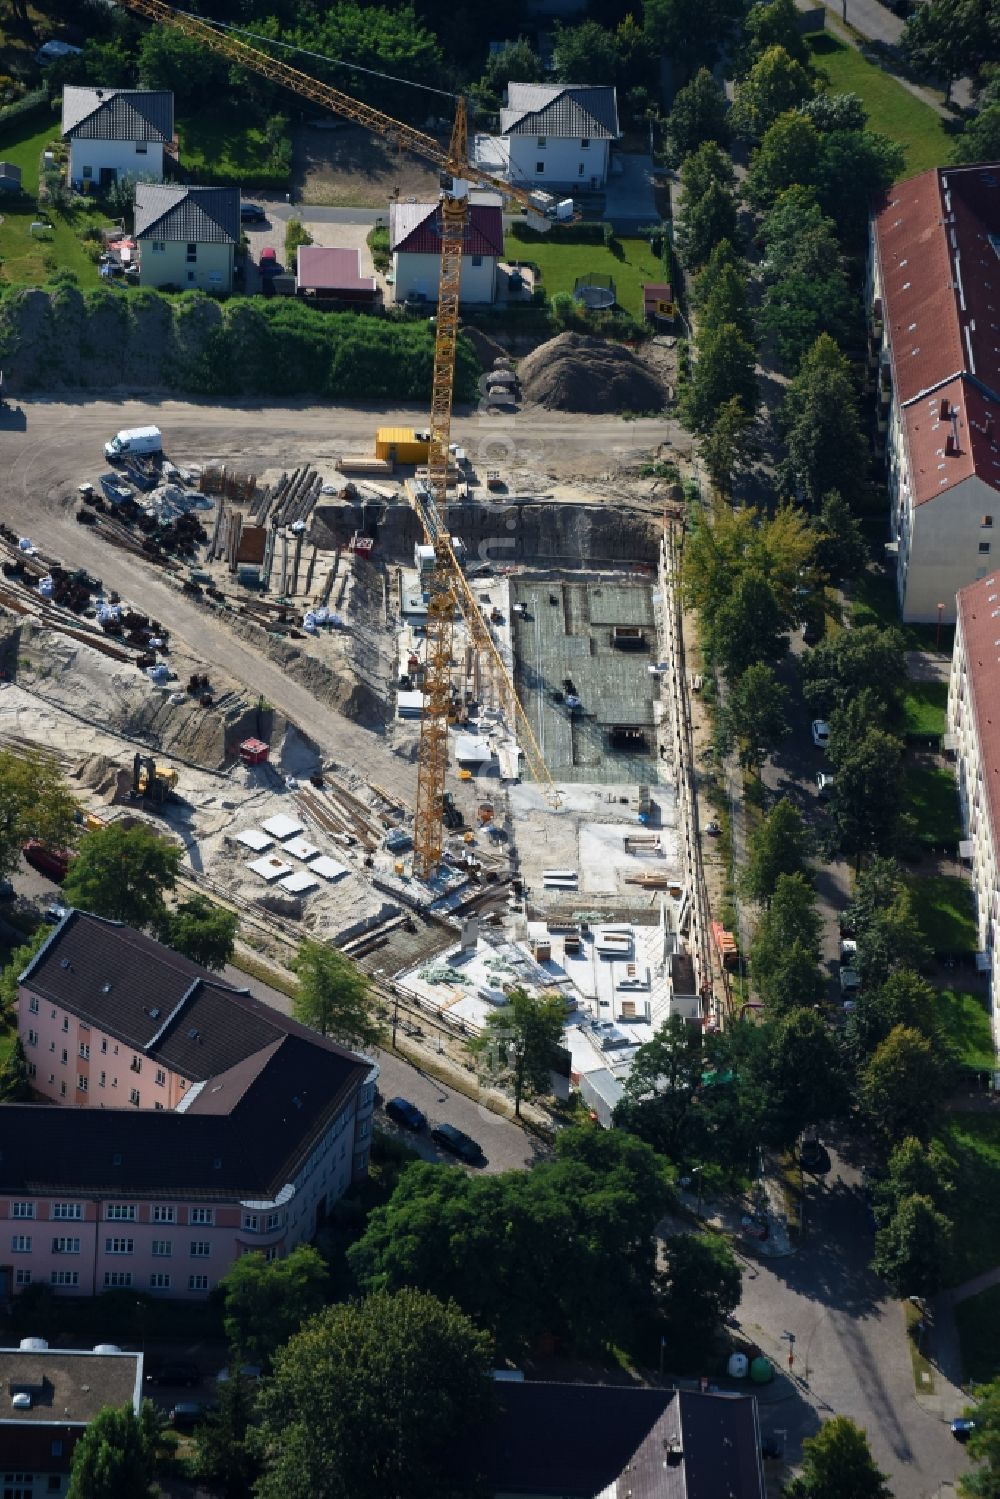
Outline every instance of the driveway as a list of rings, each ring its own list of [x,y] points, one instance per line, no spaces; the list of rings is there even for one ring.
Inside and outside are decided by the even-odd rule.
[[[787,1455],[794,1462],[799,1456],[802,1438],[816,1430],[820,1421],[840,1413],[866,1429],[874,1456],[899,1499],[929,1499],[967,1467],[964,1451],[951,1435],[948,1422],[963,1409],[962,1394],[938,1374],[930,1411],[916,1400],[902,1310],[869,1267],[873,1241],[857,1168],[831,1148],[831,1171],[823,1178],[807,1178],[803,1242],[798,1254],[783,1259],[747,1261],[739,1317],[744,1330],[778,1366],[787,1367],[788,1345],[782,1334],[794,1333],[794,1398],[761,1415],[766,1430],[788,1430]]]
[[[604,216],[619,234],[630,234],[659,221],[652,182],[653,163],[651,156],[632,153],[615,153],[612,157],[612,170],[609,174],[605,190]],[[620,165],[621,171],[613,170]]]
[[[247,268],[246,292],[253,295],[261,290],[259,267],[260,252],[266,245],[274,248],[280,265],[294,274],[296,265],[285,266],[285,234],[288,221],[295,217],[312,236],[313,243],[322,247],[358,249],[359,253],[359,267],[361,276],[374,275],[374,269],[367,238],[378,219],[388,222],[388,210],[381,212],[359,208],[319,208],[282,202],[265,202],[253,199],[261,204],[267,216],[266,222],[244,225],[250,251],[250,263]]]

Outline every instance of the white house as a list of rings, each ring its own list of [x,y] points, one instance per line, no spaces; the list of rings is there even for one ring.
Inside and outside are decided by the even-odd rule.
[[[436,302],[439,282],[441,235],[441,204],[423,202],[391,203],[389,224],[395,301],[400,303],[413,296],[422,296],[430,302]],[[467,304],[492,304],[496,299],[498,262],[503,256],[503,223],[500,199],[496,194],[471,193],[460,283],[460,301]]]
[[[139,260],[140,286],[197,288],[225,295],[232,290],[235,249],[240,240],[240,196],[238,188],[188,186],[180,184],[157,184],[140,182],[136,184],[135,233]]]
[[[170,92],[66,86],[63,94],[61,131],[69,146],[69,180],[76,188],[102,190],[122,176],[142,176],[162,182],[164,146],[173,145],[173,96]]]
[[[1000,164],[933,169],[892,187],[872,219],[869,271],[871,308],[870,367],[877,374],[878,428],[884,434],[890,504],[890,547],[896,554],[898,596],[904,621],[954,621],[956,592],[995,569],[1000,535],[1000,345],[997,338],[1000,302]]]
[[[620,137],[615,87],[607,86],[567,84],[528,84],[510,82],[506,107],[501,110],[499,136],[476,136],[475,159],[485,169],[507,177],[512,182],[545,189],[600,190],[608,177],[610,143]]]
[[[976,907],[979,949],[989,966],[994,1043],[1000,1049],[1000,1021],[995,1007],[1000,990],[1000,892],[998,848],[1000,841],[1000,714],[997,710],[1000,688],[1000,570],[963,589],[958,596],[956,630],[948,702],[948,744],[955,754],[963,825],[967,837],[961,852],[971,860]]]

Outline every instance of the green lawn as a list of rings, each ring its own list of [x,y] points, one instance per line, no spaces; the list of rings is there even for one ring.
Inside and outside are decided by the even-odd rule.
[[[964,991],[944,990],[939,992],[938,998],[945,1033],[958,1052],[962,1066],[973,1071],[992,1071],[996,1066],[996,1054],[994,1049],[990,1017],[984,1002],[976,995]]]
[[[205,112],[177,121],[180,156],[185,172],[200,182],[262,189],[267,188],[286,190],[289,182],[289,171],[276,157],[261,128],[242,122],[239,114],[233,111],[217,114]]]
[[[922,848],[956,850],[961,837],[958,791],[954,774],[949,769],[927,766],[908,766],[905,772],[904,811],[916,821],[915,837]]]
[[[943,625],[939,636],[936,624],[907,624],[900,619],[898,600],[894,577],[881,572],[868,571],[850,584],[851,610],[854,627],[876,624],[883,628],[892,626],[900,631],[907,650],[925,650],[951,659],[954,635],[954,626]]]
[[[38,285],[43,283],[58,269],[69,269],[79,276],[81,286],[98,285],[97,265],[88,257],[80,236],[88,225],[110,222],[97,209],[81,208],[65,215],[54,213],[47,216],[54,227],[49,231],[36,231],[33,235],[29,226],[40,218],[35,203],[38,186],[40,153],[58,136],[58,126],[54,119],[41,127],[36,120],[21,125],[21,134],[13,127],[0,134],[0,159],[13,162],[21,167],[25,197],[17,202],[0,204],[0,280],[15,284]]]
[[[908,177],[927,168],[946,164],[950,157],[951,141],[941,116],[880,67],[869,61],[855,48],[826,32],[806,37],[814,65],[825,77],[832,92],[856,92],[869,112],[869,126],[906,147],[906,161],[902,176]]]
[[[955,956],[973,954],[977,949],[977,934],[972,892],[967,880],[950,876],[913,877],[909,882],[913,897],[915,912],[926,939],[935,954]]]
[[[1000,1375],[1000,1285],[960,1303],[955,1309],[965,1379],[970,1382],[985,1383]]]
[[[59,121],[54,113],[47,121],[41,121],[37,118],[12,122],[0,131],[0,159],[21,167],[24,192],[33,196],[37,194],[41,152],[59,138]]]
[[[955,1254],[950,1283],[957,1285],[1000,1264],[1000,1116],[986,1114],[951,1113],[936,1134],[957,1164],[956,1190],[951,1194],[948,1211],[955,1224]]]
[[[615,281],[617,304],[639,320],[643,314],[642,283],[663,281],[665,277],[663,263],[652,251],[645,239],[625,239],[614,242],[620,254],[602,245],[537,241],[526,242],[508,235],[505,242],[505,253],[508,259],[532,263],[540,269],[544,292],[548,298],[564,291],[572,295],[576,279],[592,273],[611,276]]]
[[[905,728],[907,735],[922,738],[943,736],[946,728],[946,714],[948,687],[947,682],[931,681],[908,682],[904,700]]]

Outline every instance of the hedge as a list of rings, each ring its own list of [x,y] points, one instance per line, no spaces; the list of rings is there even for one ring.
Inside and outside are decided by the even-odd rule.
[[[50,102],[48,89],[44,87],[25,94],[21,99],[0,108],[0,130],[5,125],[36,113],[41,113],[50,109]]]
[[[612,226],[603,222],[583,222],[561,223],[554,221],[547,231],[533,230],[524,220],[514,220],[510,226],[510,232],[513,237],[527,243],[536,243],[542,241],[572,243],[606,244],[613,233]]]
[[[12,290],[0,300],[0,361],[14,390],[49,390],[61,387],[104,388],[116,385],[214,397],[253,396],[381,399],[425,402],[430,400],[433,362],[433,333],[426,321],[399,321],[356,313],[323,313],[292,299],[234,297],[223,303],[197,291],[168,296],[149,289],[122,290],[108,286],[85,292],[64,280],[57,288]],[[455,396],[459,401],[474,400],[480,364],[467,340],[459,340]]]

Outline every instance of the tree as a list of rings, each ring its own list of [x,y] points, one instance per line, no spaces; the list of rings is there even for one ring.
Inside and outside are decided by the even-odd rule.
[[[139,71],[144,87],[172,92],[179,112],[200,98],[209,97],[217,90],[225,87],[227,76],[226,61],[209,50],[198,40],[173,27],[153,27],[143,32],[138,51]]]
[[[939,1060],[932,1042],[918,1031],[898,1025],[877,1048],[859,1074],[860,1101],[872,1128],[890,1144],[911,1135],[923,1141],[929,1140],[947,1089],[947,1066]]]
[[[903,1199],[918,1196],[928,1199],[937,1210],[945,1212],[956,1185],[956,1164],[936,1140],[928,1146],[912,1136],[901,1141],[890,1153],[884,1175],[874,1189],[874,1216],[878,1225],[884,1225],[896,1213]]]
[[[665,1325],[665,1339],[671,1366],[700,1367],[709,1355],[725,1319],[740,1303],[742,1287],[742,1272],[726,1240],[717,1234],[674,1234],[663,1241],[665,1265],[658,1277],[659,1306]]]
[[[796,1006],[813,1004],[821,997],[823,982],[819,967],[820,924],[815,893],[802,874],[778,875],[770,905],[759,923],[750,951],[750,967],[754,987],[770,1013],[777,1015]]]
[[[246,1253],[236,1260],[219,1282],[219,1289],[223,1296],[225,1332],[236,1364],[247,1362],[267,1367],[276,1353],[325,1302],[328,1270],[321,1255],[310,1245],[299,1245],[282,1259],[269,1261],[260,1253]]]
[[[872,1264],[877,1273],[889,1282],[897,1296],[932,1296],[940,1289],[946,1277],[952,1248],[953,1224],[926,1196],[913,1195],[902,1198],[892,1216],[875,1233],[875,1252]]]
[[[1000,103],[995,103],[986,107],[966,124],[952,151],[952,160],[958,164],[969,164],[984,161],[994,161],[1000,158]]]
[[[968,74],[975,74],[987,62],[996,57],[1000,39],[1000,20],[996,19],[988,0],[931,0],[926,4],[917,7],[906,21],[901,39],[902,50],[910,63],[945,81],[945,103],[949,102],[954,81]]]
[[[729,598],[719,606],[711,623],[707,642],[711,659],[730,680],[740,677],[755,664],[776,659],[786,651],[785,621],[773,586],[768,579],[755,572],[748,571],[739,577]]]
[[[873,1053],[898,1025],[915,1030],[933,1042],[936,1050],[942,1058],[950,1055],[950,1045],[942,1030],[938,1012],[939,1008],[935,991],[916,973],[904,970],[894,974],[881,987],[868,989],[862,972],[862,988],[848,1021],[847,1041],[856,1058],[861,1062]]]
[[[799,110],[820,132],[827,133],[837,130],[861,131],[865,129],[868,119],[868,113],[860,97],[852,92],[833,93],[822,91],[799,106]]]
[[[556,78],[562,82],[612,84],[616,81],[618,58],[614,35],[594,20],[588,20],[571,27],[556,22],[553,43],[553,65]]]
[[[199,894],[195,894],[171,909],[167,908],[160,919],[157,933],[159,940],[202,966],[216,970],[222,970],[232,957],[239,923],[238,916]]]
[[[680,221],[676,230],[676,245],[682,260],[687,268],[693,271],[705,264],[713,246],[721,240],[735,240],[738,222],[736,203],[732,190],[720,182],[710,182],[700,198],[685,197]]]
[[[67,904],[140,930],[159,923],[164,909],[163,894],[175,888],[182,855],[181,848],[143,824],[127,827],[117,822],[86,833],[81,841],[78,855],[70,866],[63,888]]]
[[[807,68],[790,56],[781,45],[772,45],[758,56],[745,77],[738,85],[732,112],[732,125],[742,136],[759,140],[781,115],[796,108],[814,92],[814,83]]]
[[[876,692],[880,700],[892,710],[901,700],[902,687],[906,677],[903,635],[896,628],[882,629],[875,625],[866,625],[854,629],[841,631],[819,643],[803,662],[804,692],[807,701],[816,713],[829,719],[836,711],[848,708],[858,693],[867,687]],[[886,729],[895,723],[895,716],[882,720]]]
[[[456,1434],[485,1418],[491,1404],[491,1343],[457,1308],[413,1289],[392,1295],[378,1294],[359,1302],[331,1306],[311,1320],[276,1357],[274,1374],[259,1399],[260,1446],[265,1468],[256,1490],[261,1499],[374,1499],[405,1493],[409,1499],[436,1499],[474,1491],[474,1475],[460,1485],[450,1475],[449,1456]]]
[[[515,1116],[521,1118],[521,1103],[526,1088],[535,1093],[549,1093],[551,1089],[551,1072],[563,1038],[566,1015],[565,1002],[559,994],[534,996],[518,985],[508,994],[508,1003],[489,1014],[482,1037],[474,1046],[480,1055],[485,1055],[490,1069],[509,1068],[513,1076]]]
[[[752,153],[746,185],[747,196],[752,205],[759,209],[769,209],[784,191],[796,184],[807,186],[815,184],[820,150],[820,136],[814,124],[798,111],[790,111],[777,119],[766,131],[759,145]]]
[[[931,954],[914,909],[912,890],[900,881],[890,900],[872,913],[871,918],[859,923],[856,928],[857,951],[856,964],[865,985],[878,988],[888,985],[894,975],[905,971],[916,978],[916,972],[927,963]]]
[[[767,1043],[760,1055],[766,1066],[766,1074],[760,1079],[767,1101],[763,1138],[779,1149],[790,1149],[806,1127],[843,1116],[847,1109],[848,1093],[845,1072],[838,1044],[822,1016],[811,1008],[798,1008],[790,1011],[766,1027]]]
[[[839,490],[834,488],[821,499],[817,528],[819,532],[816,549],[816,565],[835,583],[859,577],[865,569],[868,551],[861,527]]]
[[[248,1378],[237,1368],[231,1368],[227,1379],[219,1386],[219,1403],[195,1429],[195,1464],[198,1478],[224,1494],[227,1499],[249,1499],[257,1469],[247,1436],[254,1422],[255,1394]]]
[[[753,323],[748,304],[748,273],[745,265],[735,261],[719,267],[709,281],[702,282],[703,295],[699,298],[699,332],[702,337],[707,330],[731,324],[749,341],[753,335]]]
[[[765,221],[764,234],[767,250],[765,265],[765,291],[759,319],[760,331],[772,340],[781,362],[794,369],[822,332],[839,339],[849,333],[855,320],[855,305],[833,220],[824,215],[809,190],[792,188],[783,194]]]
[[[843,852],[854,859],[856,869],[860,868],[861,858],[868,852],[885,852],[896,836],[903,797],[903,746],[901,741],[879,729],[869,729],[848,755],[837,763],[833,789],[832,812]]]
[[[42,923],[26,942],[12,951],[6,965],[0,972],[0,1020],[7,1024],[16,1024],[16,1009],[18,1001],[18,983],[19,977],[51,934],[51,930]]]
[[[711,623],[732,594],[742,575],[749,572],[766,579],[772,590],[783,625],[787,628],[800,608],[799,591],[803,574],[810,568],[815,539],[804,514],[791,506],[781,506],[768,515],[748,505],[737,510],[717,502],[709,512],[697,510],[692,518],[692,531],[685,547],[683,580],[686,601]]]
[[[690,1115],[706,1066],[700,1029],[675,1014],[660,1025],[653,1038],[638,1048],[630,1071],[623,1084],[623,1096],[615,1111],[615,1125],[639,1134],[666,1157],[674,1161],[681,1157]]]
[[[499,109],[504,98],[506,90],[511,81],[533,83],[542,82],[545,76],[544,65],[539,55],[522,35],[488,56],[482,76],[475,90],[477,99],[482,108],[495,111]]]
[[[788,387],[783,408],[783,423],[788,453],[787,472],[789,480],[811,508],[816,509],[831,489],[837,488],[850,504],[858,502],[866,491],[869,469],[868,447],[860,424],[856,394],[847,360],[829,334],[822,333],[802,358],[799,370]]]
[[[744,32],[747,39],[750,56],[755,59],[774,46],[782,48],[789,57],[805,67],[809,64],[809,53],[798,24],[798,14],[793,0],[770,0],[770,3],[758,3],[751,6],[744,23]]]
[[[756,445],[753,434],[754,419],[738,396],[729,399],[719,408],[711,428],[702,440],[701,452],[715,489],[727,499],[731,496],[735,475],[750,464],[756,451]]]
[[[964,1499],[1000,1499],[1000,1378],[976,1389],[977,1404],[963,1413],[968,1417],[973,1416],[975,1423],[965,1450],[976,1465],[972,1472],[963,1473],[959,1479],[959,1490]]]
[[[752,829],[749,840],[747,862],[742,873],[741,886],[746,896],[766,907],[770,904],[779,877],[783,875],[808,877],[807,832],[801,813],[787,798],[782,797],[763,820]]]
[[[69,847],[75,839],[76,802],[67,790],[57,761],[43,752],[27,754],[0,749],[0,877],[8,875],[17,868],[23,843],[37,838],[49,848]]]
[[[865,1432],[847,1417],[835,1416],[823,1423],[817,1434],[803,1440],[803,1462],[800,1472],[784,1489],[785,1499],[848,1499],[893,1499],[883,1474],[877,1467],[871,1454]]]
[[[699,310],[711,301],[718,312],[724,305],[728,308],[728,316],[717,316],[712,320],[717,322],[730,321],[739,324],[747,306],[747,297],[751,273],[748,261],[735,249],[731,240],[720,240],[713,246],[707,261],[692,282],[692,301]],[[731,289],[738,285],[742,292],[731,290],[725,294],[729,302],[714,301],[714,293],[721,282]],[[748,335],[753,329],[749,322],[746,329]],[[730,276],[730,272],[736,272],[735,282]]]
[[[87,1426],[74,1449],[67,1499],[145,1499],[150,1493],[154,1473],[155,1449],[159,1418],[151,1402],[143,1401],[138,1417],[131,1406],[103,1408]]]
[[[14,1038],[13,1044],[0,1070],[0,1101],[5,1103],[26,1101],[31,1098],[31,1087],[27,1063],[22,1040],[19,1035]]]
[[[347,1046],[370,1047],[378,1045],[383,1036],[384,1028],[373,1012],[369,980],[353,962],[335,949],[322,943],[306,939],[300,946],[292,965],[299,981],[293,1001],[293,1013],[300,1022]]]
[[[735,324],[727,323],[715,328],[707,327],[698,334],[696,360],[685,384],[681,398],[682,418],[687,426],[698,433],[706,433],[711,430],[728,402],[736,399],[747,413],[754,413],[758,403],[754,347]]]
[[[720,736],[725,747],[738,746],[740,764],[745,769],[758,771],[772,749],[789,731],[787,716],[789,698],[787,690],[778,680],[772,668],[764,663],[757,663],[749,667],[731,686],[720,713]]]
[[[905,151],[897,142],[878,132],[865,130],[833,130],[819,135],[819,149],[813,174],[809,179],[816,187],[820,206],[835,220],[844,249],[851,255],[861,256],[864,252],[871,203],[904,173]]]
[[[723,146],[727,145],[730,137],[727,102],[723,91],[707,68],[702,68],[675,95],[667,124],[667,132],[671,156],[676,163],[682,161],[707,140]]]
[[[656,53],[665,53],[685,81],[700,67],[711,68],[726,46],[743,14],[742,0],[644,0],[643,9],[645,28],[651,49]]]

